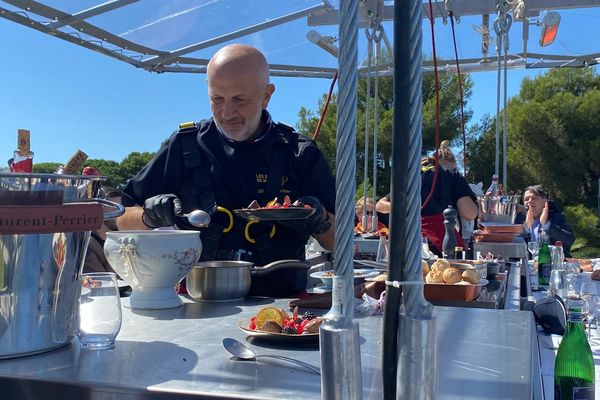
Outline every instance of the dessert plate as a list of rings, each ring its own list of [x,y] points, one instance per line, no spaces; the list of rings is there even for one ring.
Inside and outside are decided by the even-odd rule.
[[[318,333],[288,334],[276,333],[253,330],[247,328],[249,321],[242,321],[239,326],[241,330],[251,337],[254,338],[267,341],[282,343],[299,344],[314,343],[318,342],[319,335]]]
[[[308,218],[315,212],[314,208],[291,207],[283,208],[266,208],[249,209],[237,209],[233,211],[237,216],[250,221],[271,221],[294,220],[300,220]]]

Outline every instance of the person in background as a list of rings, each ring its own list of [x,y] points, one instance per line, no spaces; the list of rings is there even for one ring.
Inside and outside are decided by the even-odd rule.
[[[421,217],[422,235],[427,237],[432,251],[438,255],[442,255],[442,246],[445,230],[443,212],[450,205],[458,211],[459,221],[472,221],[478,216],[478,209],[475,196],[466,180],[458,171],[455,158],[447,140],[441,144],[438,156],[440,166],[433,194],[426,206],[421,209]],[[431,190],[435,169],[435,159],[431,157],[423,157],[421,161],[421,203],[424,204]],[[390,194],[378,201],[376,209],[379,213],[390,213]],[[461,235],[456,230],[456,238],[457,246],[464,246]]]
[[[105,220],[101,228],[91,233],[83,268],[83,273],[92,272],[114,272],[114,271],[108,262],[103,251],[104,243],[106,239],[106,232],[119,230],[117,228],[115,219]],[[121,203],[121,191],[113,188],[105,188],[104,190],[106,199],[117,203]]]
[[[195,123],[185,123],[163,144],[154,157],[124,188],[122,203],[127,209],[118,220],[119,229],[151,229],[174,225],[181,229],[199,229],[188,224],[183,214],[200,208],[211,215],[210,226],[200,229],[203,246],[201,261],[242,259],[260,266],[284,259],[305,260],[305,245],[311,235],[326,249],[333,250],[334,238],[335,180],[319,148],[310,138],[300,135],[287,125],[273,122],[267,108],[275,89],[269,78],[269,66],[262,52],[249,45],[233,44],[219,49],[207,64],[207,82],[212,118]],[[275,198],[282,204],[285,197],[316,210],[304,219],[269,221],[247,221],[233,212],[257,202],[262,208]],[[298,292],[302,278],[306,285],[306,270],[283,269],[252,277],[250,294],[275,297],[289,296]]]
[[[363,196],[355,203],[355,214],[358,222],[354,229],[355,234],[372,233],[370,232],[376,233],[379,235],[386,235],[389,233],[388,229],[384,224],[379,221],[377,217],[377,213],[375,213],[376,229],[373,229],[373,222],[374,206],[372,198],[366,198],[366,227],[363,227],[362,222],[363,213],[365,209],[365,200]]]
[[[534,185],[526,188],[524,192],[523,201],[527,211],[526,215],[520,214],[517,215],[516,223],[523,223],[523,235],[526,241],[539,242],[540,233],[541,229],[549,235],[551,246],[557,241],[562,242],[563,250],[565,257],[571,257],[570,250],[575,240],[575,236],[572,230],[568,224],[566,218],[559,208],[550,198],[547,191],[540,185]]]

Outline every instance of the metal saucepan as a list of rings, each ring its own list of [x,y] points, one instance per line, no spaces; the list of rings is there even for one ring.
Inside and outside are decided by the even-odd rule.
[[[311,267],[308,262],[296,260],[279,260],[261,267],[253,265],[253,262],[239,261],[211,261],[201,262],[195,265],[187,277],[186,286],[188,293],[194,300],[205,301],[227,301],[240,300],[247,296],[251,286],[251,279],[253,275],[263,275],[277,270],[286,269],[302,269],[307,270]]]

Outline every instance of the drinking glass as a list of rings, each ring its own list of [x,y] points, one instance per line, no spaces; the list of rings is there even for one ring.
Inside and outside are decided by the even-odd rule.
[[[569,294],[576,293],[575,286],[575,281],[581,272],[579,264],[575,263],[567,262],[564,264],[565,268],[568,291]]]
[[[422,236],[421,240],[422,244],[421,254],[423,259],[429,259],[430,257],[430,250],[428,244],[428,239],[426,236]]]
[[[564,269],[555,269],[551,271],[549,282],[549,295],[557,295],[563,299],[567,299],[567,283],[566,274]]]
[[[591,307],[593,310],[592,315],[593,313],[593,320],[596,321],[596,330],[598,330],[598,327],[600,315],[600,296],[594,296],[592,300],[593,303]],[[591,335],[591,329],[590,331],[590,337]]]
[[[376,258],[377,263],[378,262],[384,262],[384,263],[388,261],[388,241],[385,235],[381,235],[379,240]]]
[[[599,313],[597,309],[598,302],[597,299],[600,295],[600,289],[599,285],[595,282],[591,281],[581,283],[580,296],[585,302],[584,308],[586,309],[588,318],[588,337],[591,337],[591,328]]]
[[[538,254],[539,250],[538,246],[538,242],[534,241],[531,241],[527,243],[527,246],[528,250],[531,254],[533,260]]]
[[[115,339],[120,329],[122,320],[120,299],[116,273],[86,273],[81,275],[79,279],[81,290],[78,307],[76,331],[82,349],[101,350],[114,348]]]

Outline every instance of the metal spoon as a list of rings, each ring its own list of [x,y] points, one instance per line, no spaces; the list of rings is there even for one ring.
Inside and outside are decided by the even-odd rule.
[[[287,357],[278,355],[270,355],[266,354],[258,355],[249,348],[245,346],[242,342],[232,338],[223,338],[223,345],[226,351],[237,358],[245,360],[255,360],[258,358],[271,358],[288,361],[288,362],[296,364],[305,368],[316,374],[320,374],[320,369],[302,361]]]
[[[202,210],[194,210],[189,213],[183,215],[183,217],[186,217],[191,225],[198,227],[207,227],[210,223],[211,219],[209,214]]]

